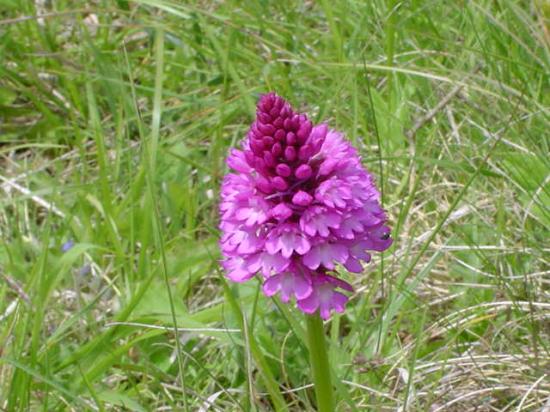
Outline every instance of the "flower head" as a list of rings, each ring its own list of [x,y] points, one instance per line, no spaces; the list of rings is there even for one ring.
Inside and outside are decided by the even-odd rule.
[[[230,280],[244,282],[259,273],[263,279],[263,291],[268,296],[279,294],[283,302],[294,300],[299,309],[310,314],[318,311],[324,319],[329,318],[332,311],[343,312],[348,298],[342,291],[353,291],[350,284],[338,278],[334,272],[337,264],[343,265],[348,271],[359,273],[363,270],[361,262],[370,262],[370,251],[383,251],[391,245],[390,230],[386,225],[386,215],[380,204],[380,196],[371,176],[363,167],[356,151],[339,132],[329,129],[326,124],[313,125],[306,115],[294,112],[288,102],[272,92],[261,97],[257,107],[257,115],[240,150],[232,149],[226,162],[234,172],[225,176],[221,192],[221,248],[224,256],[223,265]]]

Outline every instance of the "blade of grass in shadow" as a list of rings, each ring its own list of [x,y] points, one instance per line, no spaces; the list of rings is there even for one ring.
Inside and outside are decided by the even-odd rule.
[[[87,81],[86,86],[86,93],[88,100],[88,109],[90,113],[90,120],[93,131],[94,138],[97,149],[97,159],[99,167],[99,186],[101,197],[99,204],[102,206],[99,212],[103,214],[108,234],[112,244],[116,251],[117,256],[122,256],[124,252],[120,241],[120,237],[115,223],[113,218],[112,207],[112,198],[109,183],[108,161],[107,152],[105,145],[103,132],[101,128],[101,123],[94,90],[91,83]],[[92,196],[89,193],[88,197]]]
[[[103,403],[99,398],[93,386],[89,380],[88,380],[79,365],[78,367],[79,373],[87,389],[95,403],[99,412],[104,412],[105,410],[103,406]]]
[[[285,401],[280,392],[278,384],[274,377],[274,376],[253,335],[248,335],[249,350],[264,381],[264,383],[273,403],[273,405],[276,411],[284,411],[288,410]],[[238,320],[244,333],[245,328],[244,324],[245,320],[239,304],[233,294],[227,283],[220,273],[220,278],[224,289],[225,295],[232,311]]]
[[[182,388],[184,410],[189,411],[188,406],[185,379],[185,368],[179,336],[174,303],[169,281],[164,242],[164,238],[157,199],[155,195],[155,185],[154,180],[156,169],[156,159],[159,135],[161,114],[162,110],[162,96],[164,49],[164,33],[162,29],[157,29],[155,37],[155,58],[156,62],[155,85],[155,90],[153,104],[153,111],[151,131],[151,138],[144,153],[149,169],[146,175],[147,185],[151,203],[153,207],[152,224],[155,229],[156,241],[161,257],[161,268],[167,292],[173,324],[176,353],[178,363],[180,383]]]
[[[28,366],[13,359],[7,358],[0,358],[0,363],[6,363],[20,370],[33,377],[39,381],[54,389],[65,396],[73,401],[77,404],[82,406],[86,408],[90,408],[92,406],[86,402],[77,394],[71,392],[61,384],[50,378],[41,374]]]
[[[406,389],[404,397],[404,403],[402,409],[404,411],[406,411],[409,404],[410,394],[414,392],[414,387],[415,367],[418,356],[423,331],[426,319],[428,307],[426,306],[423,311],[421,318],[419,322],[416,326],[417,327],[417,331],[415,339],[415,345],[413,351],[413,355],[410,360],[409,364],[408,373],[408,377]],[[419,407],[418,403],[415,407]]]
[[[378,179],[380,190],[380,196],[381,204],[384,205],[385,196],[384,185],[384,171],[382,158],[384,155],[380,137],[377,118],[372,95],[369,74],[366,68],[366,61],[363,59],[365,75],[365,81],[371,114],[373,121],[373,126],[378,148],[378,159],[379,175]],[[381,253],[379,271],[381,282],[380,281],[382,299],[384,299],[386,292],[384,288],[386,283],[385,281],[384,262],[384,253]],[[376,350],[377,352],[380,348],[378,346]],[[380,343],[380,339],[376,341]],[[390,78],[390,85],[392,81]],[[381,328],[379,332],[381,333]],[[391,56],[392,60],[393,56]]]

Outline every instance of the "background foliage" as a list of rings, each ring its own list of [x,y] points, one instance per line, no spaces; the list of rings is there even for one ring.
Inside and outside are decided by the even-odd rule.
[[[0,410],[234,410],[313,409],[301,313],[261,296],[258,285],[228,285],[218,265],[217,198],[227,150],[243,138],[252,119],[257,94],[273,90],[289,99],[296,107],[346,133],[362,153],[365,165],[376,175],[393,228],[394,246],[351,280],[357,289],[346,314],[327,323],[332,361],[338,384],[339,410],[489,411],[536,410],[550,406],[549,145],[549,105],[550,7],[546,1],[312,1],[55,1],[0,0]]]

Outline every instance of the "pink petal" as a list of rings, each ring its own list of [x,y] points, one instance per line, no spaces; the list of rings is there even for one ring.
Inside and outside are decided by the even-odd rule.
[[[297,305],[299,309],[308,314],[312,314],[315,313],[319,306],[319,300],[317,294],[311,292],[310,296],[297,302]]]
[[[326,176],[332,173],[338,162],[336,159],[330,158],[324,161],[319,168],[319,172],[317,173],[321,176]]]
[[[222,262],[223,266],[227,271],[227,277],[232,280],[236,282],[243,282],[248,280],[254,276],[254,273],[247,270],[245,266],[245,261],[239,257],[230,258]]]
[[[348,255],[348,251],[346,247],[340,244],[323,244],[318,246],[320,249],[320,257],[323,264],[326,268],[330,269],[334,269],[334,261],[341,263],[344,263],[347,259]]]
[[[335,244],[333,245],[332,246],[332,255],[334,260],[340,263],[344,263],[347,259],[348,255],[348,249],[346,246],[339,244]]]
[[[264,277],[268,277],[275,273],[279,273],[286,269],[290,262],[278,253],[272,255],[268,253],[262,252],[248,258],[248,265],[247,269],[252,272],[255,273],[261,270]]]
[[[325,222],[321,221],[317,221],[317,226],[316,224],[317,231],[321,237],[327,237],[330,233],[330,231]]]
[[[313,270],[317,269],[320,265],[321,261],[321,254],[318,246],[315,246],[307,253],[303,256],[302,260],[305,265],[309,268]]]
[[[348,291],[353,292],[353,287],[347,282],[339,278],[326,275],[328,276],[325,276],[327,282],[337,287]]]
[[[370,250],[379,251],[383,251],[389,248],[393,242],[392,238],[385,239],[370,238],[366,239],[365,240],[366,249]]]
[[[273,255],[279,252],[280,249],[279,238],[274,236],[270,236],[266,241],[265,246],[266,250],[268,253]]]
[[[290,262],[287,258],[286,260],[282,255],[276,254],[278,255],[266,255],[266,261],[272,269],[276,272],[280,272],[284,270],[289,266]]]
[[[230,154],[227,159],[227,163],[230,168],[236,171],[243,173],[249,173],[253,170],[248,164],[245,157],[244,153],[240,150],[232,149]]]
[[[248,208],[241,208],[239,209],[238,209],[235,215],[235,217],[239,220],[245,220],[249,218],[250,214],[252,211],[252,209]]]
[[[270,297],[274,295],[280,290],[281,284],[281,276],[279,275],[275,275],[270,277],[266,280],[265,281],[263,285],[263,291],[265,295]]]
[[[282,302],[286,303],[289,301],[290,297],[293,293],[294,289],[294,275],[290,273],[286,272],[282,277],[281,286],[281,298]]]
[[[286,235],[288,236],[283,236],[278,239],[278,247],[280,248],[282,255],[286,258],[290,258],[294,250],[294,243],[293,245],[294,238],[295,237],[291,236]]]
[[[358,260],[350,256],[344,265],[347,270],[354,273],[361,273],[363,270],[363,268]]]
[[[327,225],[328,226],[332,228],[338,228],[341,223],[342,217],[336,213],[330,212],[323,215],[324,220]]]
[[[345,311],[345,306],[348,301],[348,297],[345,295],[339,292],[335,291],[332,298],[332,303],[334,308],[337,312],[342,313]]]
[[[313,289],[310,283],[302,276],[296,276],[294,280],[294,291],[295,295],[298,300],[301,300],[306,298],[312,293]]]
[[[227,277],[233,281],[239,283],[244,282],[252,278],[255,275],[252,273],[250,273],[241,269],[236,269],[232,270],[227,273]]]
[[[327,135],[328,130],[328,126],[325,124],[321,124],[313,127],[308,140],[312,145],[316,153],[320,149]]]
[[[261,211],[257,211],[252,209],[248,209],[250,210],[250,214],[248,218],[245,223],[246,226],[252,226],[258,223],[264,223],[267,218],[265,213]]]
[[[258,237],[255,233],[244,231],[240,231],[238,241],[239,241],[237,251],[241,254],[248,254],[253,253],[260,249],[263,245],[263,240]]]
[[[303,255],[308,252],[311,248],[311,246],[308,240],[301,236],[298,236],[298,239],[295,246],[295,249],[298,254]]]
[[[323,320],[326,320],[330,318],[330,312],[332,307],[331,307],[330,303],[326,303],[322,302],[320,304],[320,314]]]

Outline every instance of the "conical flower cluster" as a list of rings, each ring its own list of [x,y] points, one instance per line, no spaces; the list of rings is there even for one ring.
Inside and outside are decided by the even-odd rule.
[[[225,176],[221,193],[221,248],[224,256],[223,265],[230,280],[243,282],[258,274],[263,278],[263,292],[268,296],[279,294],[282,302],[295,301],[299,309],[310,315],[318,311],[324,319],[330,318],[332,310],[343,312],[348,299],[344,291],[353,291],[350,284],[337,277],[334,271],[338,263],[351,272],[359,273],[363,270],[361,262],[370,262],[370,251],[383,251],[391,245],[390,230],[386,225],[386,216],[380,204],[380,196],[369,173],[363,168],[356,150],[346,141],[341,133],[329,129],[326,124],[313,125],[306,115],[295,113],[288,102],[272,92],[261,97],[257,107],[257,115],[240,150],[233,149],[226,162],[234,172]]]

